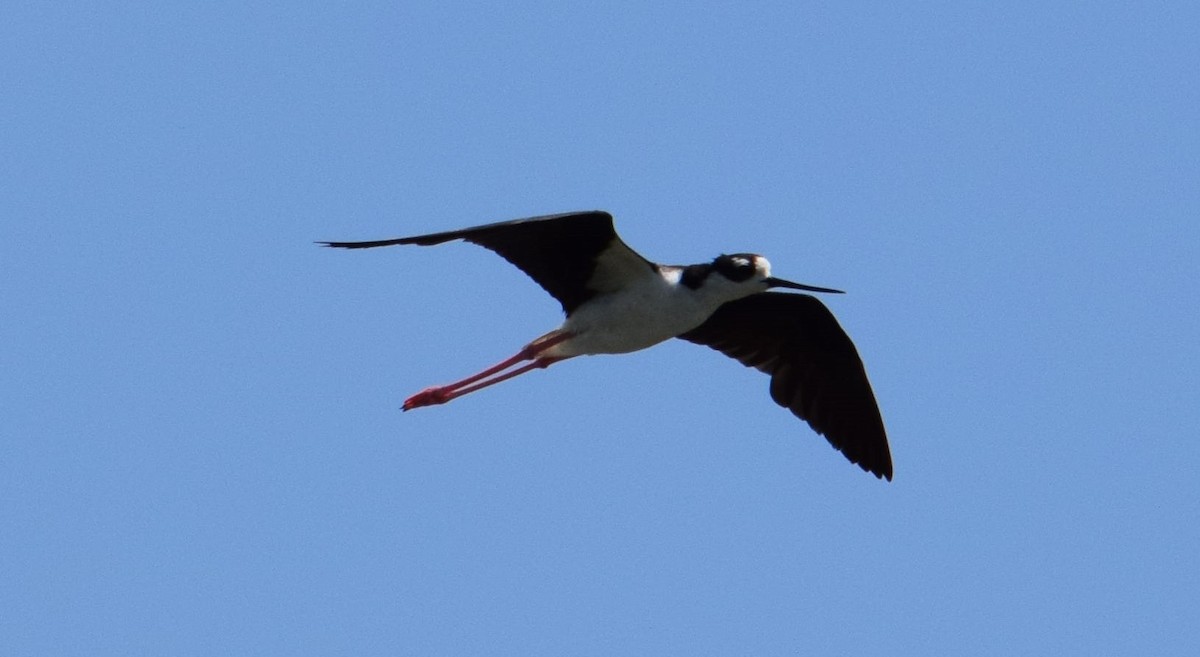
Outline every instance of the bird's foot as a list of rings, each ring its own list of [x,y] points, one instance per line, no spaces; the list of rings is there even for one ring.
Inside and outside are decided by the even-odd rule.
[[[451,389],[444,387],[431,387],[417,393],[403,402],[403,411],[408,411],[419,407],[442,404],[447,402],[453,398]]]

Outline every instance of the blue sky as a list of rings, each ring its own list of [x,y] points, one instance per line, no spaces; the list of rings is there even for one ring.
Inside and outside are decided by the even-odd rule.
[[[0,12],[0,410],[0,652],[6,655],[653,654],[1196,654],[1200,650],[1199,307],[1200,251],[1200,12],[1191,3],[490,3],[115,3],[8,3]],[[403,236],[543,213],[598,208],[613,211],[623,238],[653,261],[685,264],[740,250],[766,254],[781,277],[849,291],[826,300],[863,354],[889,431],[897,476],[889,485],[861,472],[768,398],[766,378],[708,350],[678,341],[627,357],[576,359],[444,406],[400,413],[405,396],[493,363],[560,322],[558,304],[498,257],[470,245],[354,252],[320,250],[312,241]]]

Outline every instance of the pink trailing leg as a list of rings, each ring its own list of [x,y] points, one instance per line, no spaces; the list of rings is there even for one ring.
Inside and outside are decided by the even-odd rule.
[[[431,387],[417,393],[406,400],[403,405],[404,412],[420,407],[445,403],[453,399],[501,382],[535,369],[542,369],[567,357],[543,357],[538,355],[573,336],[566,332],[554,331],[528,344],[512,357],[467,378],[442,386]],[[507,372],[508,369],[527,360],[532,362]]]

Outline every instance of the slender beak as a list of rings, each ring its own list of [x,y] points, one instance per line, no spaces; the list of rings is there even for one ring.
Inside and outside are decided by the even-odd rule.
[[[844,291],[830,288],[818,287],[797,283],[774,277],[769,277],[763,280],[771,288],[775,287],[802,290],[814,292],[833,293],[844,293]]]

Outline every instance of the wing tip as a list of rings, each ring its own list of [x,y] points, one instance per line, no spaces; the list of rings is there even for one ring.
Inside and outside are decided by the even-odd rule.
[[[345,249],[362,248],[361,246],[356,246],[357,243],[351,242],[321,241],[315,241],[314,244],[328,248],[341,248]]]
[[[885,451],[883,458],[865,458],[861,455],[851,455],[846,453],[835,445],[834,447],[839,451],[843,451],[843,455],[852,463],[857,465],[864,471],[875,476],[878,479],[890,482],[893,480],[893,465],[890,456],[890,452]]]
[[[354,241],[350,242],[336,241],[315,241],[314,244],[329,248],[356,249],[372,248],[376,247],[416,243],[420,244],[420,242],[414,242],[414,238],[397,238],[371,241]]]

